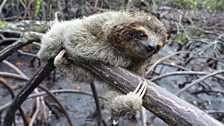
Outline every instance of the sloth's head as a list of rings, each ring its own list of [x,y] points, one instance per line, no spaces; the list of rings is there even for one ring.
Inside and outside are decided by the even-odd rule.
[[[116,23],[111,26],[109,33],[108,31],[107,39],[111,42],[113,46],[122,50],[129,56],[136,59],[146,59],[156,53],[162,48],[167,37],[167,32],[163,24],[158,19],[153,16],[141,16],[137,17],[133,17]]]

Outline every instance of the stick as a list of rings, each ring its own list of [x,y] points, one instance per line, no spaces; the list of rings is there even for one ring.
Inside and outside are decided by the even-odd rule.
[[[136,75],[124,69],[110,66],[104,66],[103,64],[97,63],[90,63],[78,57],[72,57],[71,59],[71,53],[70,55],[67,51],[68,58],[72,60],[75,64],[87,69],[96,74],[99,78],[120,90],[126,93],[134,90],[138,84],[142,81],[147,82],[148,86],[146,94],[145,93],[143,104],[146,109],[150,111],[170,125],[181,126],[223,126],[223,124],[212,117],[210,116],[206,113],[190,104],[171,93],[161,88],[152,82],[142,77]]]
[[[90,84],[94,99],[96,106],[96,112],[97,118],[98,126],[101,126],[102,118],[101,109],[98,95],[94,82],[91,82]]]
[[[31,94],[34,89],[44,80],[46,76],[50,74],[55,68],[53,64],[53,60],[51,59],[47,61],[49,62],[48,63],[42,66],[35,72],[33,76],[20,91],[16,96],[9,108],[8,106],[5,118],[4,119],[4,123],[3,121],[4,126],[11,126],[14,120],[15,113],[17,109],[18,109],[28,96],[30,94]]]

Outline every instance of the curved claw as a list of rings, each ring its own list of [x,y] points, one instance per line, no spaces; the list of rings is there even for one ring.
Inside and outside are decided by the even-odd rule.
[[[147,89],[147,85],[148,86],[146,82],[142,82],[144,83],[140,82],[136,88],[133,92],[134,93],[138,95],[140,96],[138,97],[142,98],[144,95]]]
[[[137,94],[137,92],[141,86],[141,82],[142,84],[141,80],[138,85],[133,92],[133,93]]]
[[[64,50],[63,50],[59,52],[56,56],[54,60],[54,65],[56,66],[60,66],[61,64],[65,64],[66,62],[65,58],[63,57],[66,51]]]
[[[57,56],[62,57],[63,57],[66,51],[65,50],[64,48],[63,50],[61,50]]]
[[[142,91],[140,95],[141,98],[143,98],[143,97],[146,92],[148,84],[145,82],[144,82],[142,86]]]

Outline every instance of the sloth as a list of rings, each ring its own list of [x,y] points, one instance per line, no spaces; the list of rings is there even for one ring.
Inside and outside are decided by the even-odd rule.
[[[60,51],[64,49],[69,52],[74,57],[78,56],[90,62],[98,62],[117,67],[121,67],[139,75],[143,75],[148,64],[153,54],[157,53],[163,46],[167,38],[167,32],[163,23],[159,21],[156,17],[147,13],[141,12],[111,11],[110,12],[106,12],[68,21],[62,21],[54,23],[50,30],[43,36],[40,49],[38,53],[38,57],[43,60],[47,60],[54,57],[54,65],[66,76],[72,80],[80,82],[92,82],[99,79],[92,73],[86,69],[76,65],[67,59],[64,55],[65,51]],[[142,98],[147,86],[137,86],[136,90],[125,95],[123,95],[117,90],[113,88],[109,88],[108,93],[108,104],[113,114],[120,116],[125,116],[129,114],[133,115],[142,105]],[[108,87],[110,87],[107,83]]]

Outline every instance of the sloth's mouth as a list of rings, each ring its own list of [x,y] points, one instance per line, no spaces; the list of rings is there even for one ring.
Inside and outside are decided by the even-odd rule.
[[[160,50],[160,45],[158,45],[158,41],[159,40],[155,39],[151,38],[153,39],[149,39],[140,43],[139,44],[140,47],[144,53],[147,53],[147,56],[151,56],[156,53]]]
[[[161,47],[157,46],[154,48],[147,48],[146,46],[146,50],[150,53],[151,52],[156,53],[161,49],[159,48]]]
[[[160,47],[158,46],[154,47],[142,45],[140,45],[143,50],[148,53],[149,56],[151,56],[159,51]]]

